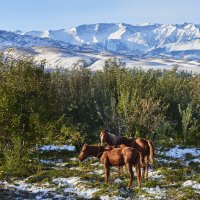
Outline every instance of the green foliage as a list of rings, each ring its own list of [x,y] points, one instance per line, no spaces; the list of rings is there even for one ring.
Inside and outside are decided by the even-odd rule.
[[[30,162],[31,156],[26,147],[22,145],[21,146],[21,142],[19,138],[14,138],[12,141],[12,148],[5,149],[4,152],[4,165],[2,168],[2,170],[6,173],[1,174],[2,177],[16,176],[25,177],[35,172],[38,168],[38,167],[37,163],[33,162]]]
[[[124,135],[150,138],[156,143],[165,144],[171,141],[181,142],[184,136],[184,144],[195,144],[199,145],[200,137],[200,86],[200,76],[183,73],[178,73],[176,68],[170,71],[158,71],[152,70],[144,71],[140,69],[130,69],[124,68],[124,64],[115,59],[106,61],[104,70],[93,72],[85,68],[70,70],[58,69],[54,71],[45,71],[44,66],[46,62],[37,63],[31,58],[25,58],[17,60],[9,56],[5,57],[2,53],[0,56],[0,163],[8,169],[13,169],[29,158],[37,157],[35,149],[36,145],[40,145],[46,143],[61,143],[74,144],[78,151],[83,142],[94,143],[99,141],[99,128],[104,127],[115,134],[119,133]],[[12,162],[12,158],[16,156],[21,158],[16,159],[16,163]]]
[[[187,137],[187,134],[188,128],[191,121],[192,115],[192,108],[191,104],[188,104],[187,108],[184,110],[183,111],[181,107],[179,103],[179,112],[181,116],[182,120],[181,123],[182,121],[182,127],[184,140],[183,140],[185,145]]]
[[[84,135],[83,135],[78,131],[74,128],[73,127],[69,127],[63,126],[61,130],[61,131],[64,135],[65,141],[67,140],[69,144],[74,145],[77,151],[78,152],[79,152],[81,148],[84,143],[85,139]]]

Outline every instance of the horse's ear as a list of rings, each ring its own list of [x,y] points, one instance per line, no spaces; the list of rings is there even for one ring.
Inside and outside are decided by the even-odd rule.
[[[100,127],[100,132],[108,133],[106,132],[108,132],[107,129],[101,128]]]

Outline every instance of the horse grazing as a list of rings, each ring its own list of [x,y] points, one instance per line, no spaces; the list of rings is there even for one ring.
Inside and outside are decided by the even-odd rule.
[[[101,146],[105,142],[109,145],[117,147],[122,144],[128,146],[126,147],[131,147],[135,148],[139,151],[140,155],[140,160],[142,167],[142,177],[148,178],[148,172],[149,158],[150,160],[153,168],[154,162],[154,147],[152,142],[144,139],[142,138],[129,138],[121,136],[117,136],[108,132],[104,129],[100,129],[100,134]]]
[[[105,179],[108,184],[109,180],[110,172],[110,167],[113,166],[122,166],[126,165],[127,168],[129,173],[130,179],[128,186],[130,187],[132,186],[133,178],[133,171],[132,166],[134,165],[136,172],[137,176],[138,186],[141,187],[141,181],[140,160],[140,156],[138,151],[134,148],[128,147],[118,148],[101,146],[91,145],[87,145],[85,144],[82,149],[79,156],[79,160],[82,161],[86,159],[88,157],[97,157],[101,162],[104,166],[105,173],[106,177]]]

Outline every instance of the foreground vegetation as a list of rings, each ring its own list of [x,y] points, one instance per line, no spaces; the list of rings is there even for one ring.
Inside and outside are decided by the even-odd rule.
[[[0,57],[0,162],[1,168],[0,176],[4,177],[17,176],[26,176],[41,171],[42,166],[39,162],[38,146],[45,144],[73,144],[78,151],[84,142],[91,143],[95,143],[99,142],[99,128],[102,127],[109,129],[112,133],[118,133],[134,137],[143,137],[152,139],[156,145],[183,144],[199,146],[200,140],[200,75],[196,75],[183,72],[178,72],[176,67],[171,71],[160,71],[151,70],[145,71],[138,69],[127,69],[123,67],[123,64],[116,60],[107,60],[103,71],[93,72],[85,68],[70,70],[59,69],[52,71],[45,70],[45,61],[37,65],[32,58],[17,60],[17,61],[10,57],[5,58],[2,53]]]
[[[41,169],[31,176],[30,176],[25,179],[12,179],[2,183],[2,185],[0,180],[0,187],[5,188],[3,194],[0,189],[0,199],[56,199],[62,200],[67,199],[89,199],[87,198],[106,200],[120,200],[131,199],[142,200],[146,199],[150,200],[161,199],[186,200],[190,199],[195,200],[199,199],[200,193],[200,176],[199,163],[193,162],[197,155],[198,154],[187,154],[188,150],[186,151],[184,155],[177,158],[169,157],[167,152],[173,150],[171,148],[163,148],[156,151],[155,170],[149,170],[149,179],[145,182],[143,179],[142,188],[138,188],[136,177],[134,178],[133,187],[127,189],[127,184],[129,180],[129,176],[127,171],[124,167],[123,172],[119,176],[117,168],[111,168],[110,184],[106,184],[104,181],[104,170],[102,165],[97,158],[88,159],[81,164],[77,159],[77,153],[74,151],[57,151],[53,150],[39,151]],[[182,148],[175,148],[177,152],[181,153]],[[10,191],[15,190],[14,194]]]

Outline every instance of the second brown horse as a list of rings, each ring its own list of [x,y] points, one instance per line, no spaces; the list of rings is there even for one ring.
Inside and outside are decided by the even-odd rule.
[[[130,176],[129,187],[132,186],[133,178],[133,171],[132,166],[136,167],[135,168],[138,182],[138,186],[141,187],[141,181],[140,162],[140,156],[137,150],[133,148],[127,147],[119,148],[107,147],[103,146],[87,145],[85,144],[82,149],[79,156],[79,160],[82,161],[89,157],[93,156],[99,158],[101,162],[104,166],[106,176],[106,180],[107,184],[109,181],[110,171],[110,167],[113,166],[122,166],[126,165],[127,168]]]
[[[142,177],[148,178],[148,174],[149,158],[153,167],[154,163],[154,147],[152,142],[142,138],[129,138],[121,136],[117,136],[108,132],[108,131],[104,129],[100,129],[100,134],[101,146],[105,142],[109,145],[117,147],[122,144],[126,146],[135,148],[139,151],[140,155],[140,160],[142,167]]]

